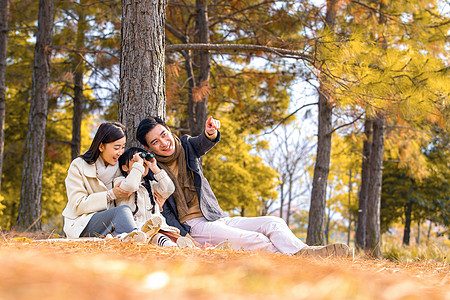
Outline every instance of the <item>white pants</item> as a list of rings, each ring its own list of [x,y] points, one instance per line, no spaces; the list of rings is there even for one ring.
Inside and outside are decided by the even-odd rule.
[[[193,219],[185,222],[191,227],[190,235],[200,243],[208,242],[212,244],[216,244],[226,240],[231,242],[235,250],[259,250],[276,253],[288,254],[292,254],[296,253],[306,245],[296,237],[288,227],[284,220],[278,217],[270,216],[263,216],[261,217],[226,217],[212,222],[208,221],[203,217]]]

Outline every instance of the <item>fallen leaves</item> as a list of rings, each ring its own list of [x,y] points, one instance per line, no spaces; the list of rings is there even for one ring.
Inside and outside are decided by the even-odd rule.
[[[358,257],[352,260],[335,258],[319,259],[252,252],[221,250],[196,250],[172,248],[163,248],[153,245],[120,242],[115,240],[94,242],[32,242],[28,240],[10,239],[0,242],[0,294],[2,299],[132,299],[144,297],[178,299],[278,299],[282,298],[313,299],[450,299],[449,278],[449,266],[426,261],[403,264],[380,260],[371,260]]]

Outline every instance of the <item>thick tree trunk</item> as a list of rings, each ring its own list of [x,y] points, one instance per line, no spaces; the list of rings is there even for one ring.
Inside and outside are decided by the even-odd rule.
[[[24,230],[29,228],[33,230],[39,230],[41,226],[40,218],[41,212],[42,176],[43,172],[46,126],[48,111],[48,88],[49,84],[51,51],[53,32],[54,4],[52,0],[39,0],[39,7],[38,26],[36,38],[31,106],[30,107],[26,145],[26,150],[23,167],[21,195],[18,218],[15,229]]]
[[[329,169],[331,146],[332,109],[328,102],[326,95],[323,94],[323,89],[318,89],[322,92],[319,96],[319,115],[317,152],[314,170],[313,184],[311,195],[311,203],[309,213],[307,239],[306,243],[309,245],[320,245],[324,243],[323,229],[323,223],[326,204],[326,196],[327,180]]]
[[[190,92],[191,97],[189,98],[188,109],[189,122],[191,134],[194,136],[201,134],[204,129],[204,125],[207,118],[208,108],[208,95],[199,91],[209,87],[210,69],[211,60],[209,51],[205,50],[200,50],[195,53],[195,57],[196,63],[199,67],[198,80],[196,80],[197,84]],[[209,44],[210,42],[209,24],[208,17],[207,0],[196,0],[196,43]]]
[[[165,117],[165,30],[165,12],[167,0],[157,1],[144,0],[139,2],[128,0],[122,0],[122,35],[120,73],[120,86],[119,121],[127,127],[127,147],[140,145],[135,136],[135,131],[141,120],[149,116],[156,116]]]
[[[6,96],[5,94],[6,86],[6,65],[7,53],[9,25],[9,0],[0,0],[0,191],[1,189],[1,182],[3,161],[4,151],[5,129]]]
[[[369,189],[367,201],[367,212],[366,235],[366,248],[373,256],[378,257],[381,255],[380,246],[380,201],[381,195],[382,175],[384,144],[384,130],[385,118],[383,114],[374,119],[373,124],[373,136],[371,153],[369,161],[370,161],[370,176]]]
[[[361,184],[359,196],[358,223],[356,232],[355,243],[356,247],[360,249],[365,249],[366,230],[367,208],[368,187],[370,180],[370,164],[369,160],[371,151],[372,143],[372,119],[366,119],[365,124],[365,139],[363,143],[363,154],[362,161],[361,180]]]
[[[71,147],[71,156],[72,160],[79,156],[80,152],[81,144],[81,125],[84,102],[83,90],[84,62],[83,58],[79,55],[75,53],[74,62],[74,67],[75,71],[74,80],[74,87],[73,110],[73,119],[72,126],[73,124]],[[77,31],[76,50],[83,50],[84,47],[86,24],[83,8],[79,10],[78,17]]]
[[[328,100],[330,96],[325,85],[324,76],[320,77],[319,96],[318,121],[318,139],[316,159],[312,186],[311,199],[309,214],[307,236],[306,243],[309,245],[321,245],[324,241],[324,219],[326,199],[327,180],[329,169],[331,146],[332,112],[332,107]],[[336,17],[336,0],[327,0],[326,26],[333,30]]]
[[[412,206],[413,204],[412,200],[410,200],[406,203],[405,208],[405,222],[403,238],[403,246],[409,246],[410,244],[411,223],[412,210]]]

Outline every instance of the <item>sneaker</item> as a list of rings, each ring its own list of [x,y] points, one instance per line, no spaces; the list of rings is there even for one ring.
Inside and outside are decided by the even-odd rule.
[[[177,239],[177,246],[182,249],[188,248],[189,249],[195,249],[197,248],[194,243],[191,239],[187,237],[182,236]]]
[[[148,240],[149,239],[150,239],[158,232],[162,225],[163,221],[162,217],[157,215],[156,215],[154,216],[153,216],[143,225],[141,230],[146,234]]]
[[[321,257],[328,257],[332,256],[337,257],[346,257],[351,256],[352,252],[350,248],[346,244],[342,243],[334,243],[336,244],[331,244],[324,246],[307,246],[303,248],[298,252],[294,255],[304,256]]]
[[[144,243],[147,241],[147,237],[145,233],[142,231],[135,231],[128,233],[124,233],[117,235],[117,238],[122,241],[131,241],[135,242]]]

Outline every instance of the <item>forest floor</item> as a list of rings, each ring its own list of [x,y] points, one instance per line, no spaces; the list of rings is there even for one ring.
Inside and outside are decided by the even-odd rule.
[[[450,299],[450,265],[446,262],[423,261],[399,262],[365,258],[357,255],[353,258],[312,258],[228,250],[202,250],[163,248],[151,245],[112,240],[95,242],[58,242],[38,241],[25,237],[14,237],[3,235],[0,239],[0,299],[146,299],[150,297],[157,299],[360,299]]]

